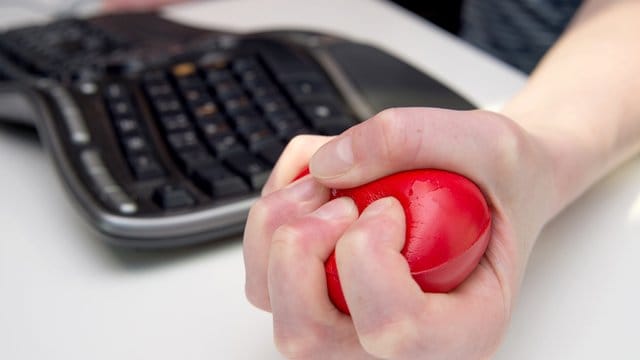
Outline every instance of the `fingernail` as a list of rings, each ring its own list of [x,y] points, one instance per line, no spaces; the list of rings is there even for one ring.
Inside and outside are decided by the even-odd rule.
[[[388,211],[398,202],[395,198],[391,197],[386,197],[376,201],[372,203],[367,207],[365,208],[360,217],[361,219],[363,218],[374,217],[380,215],[380,214]]]
[[[338,198],[327,203],[321,207],[316,210],[312,215],[318,218],[325,220],[331,220],[343,218],[353,215],[355,219],[357,213],[357,209],[353,200],[343,197],[342,198]]]
[[[283,189],[288,197],[294,200],[304,200],[312,198],[317,192],[319,186],[317,182],[310,176],[306,176],[288,185]]]
[[[311,159],[309,166],[314,176],[320,178],[332,178],[342,175],[351,169],[354,163],[352,147],[352,141],[351,136],[346,135],[328,143],[319,149],[317,153]]]

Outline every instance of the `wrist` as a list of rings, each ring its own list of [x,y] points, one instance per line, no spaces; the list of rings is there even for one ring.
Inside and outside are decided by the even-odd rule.
[[[529,257],[544,226],[557,214],[567,201],[567,195],[563,188],[567,174],[566,169],[569,156],[566,152],[565,146],[570,150],[570,145],[563,144],[563,138],[567,138],[560,131],[535,120],[542,115],[522,111],[518,108],[505,107],[500,113],[506,117],[512,123],[517,135],[519,145],[509,151],[518,159],[507,172],[501,175],[506,178],[511,180],[507,183],[498,184],[497,192],[504,192],[506,187],[514,186],[511,190],[507,190],[506,203],[501,204],[501,208],[506,210],[506,216],[513,221],[514,238],[518,239],[518,273],[523,274]]]
[[[502,113],[511,118],[523,128],[533,140],[548,165],[547,170],[550,176],[550,200],[546,222],[554,217],[578,197],[605,173],[612,167],[612,151],[615,147],[616,135],[614,126],[606,127],[591,125],[593,115],[584,107],[567,104],[548,104],[548,106],[534,106],[529,104],[541,104],[530,96],[518,96],[503,109]]]

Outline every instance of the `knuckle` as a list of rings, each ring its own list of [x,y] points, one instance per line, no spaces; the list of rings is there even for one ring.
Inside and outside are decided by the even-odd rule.
[[[395,157],[396,152],[393,150],[398,147],[393,146],[397,137],[398,128],[398,119],[397,110],[392,108],[393,109],[388,109],[382,112],[378,118],[376,123],[378,126],[382,141],[381,141],[384,158],[391,160]]]
[[[266,239],[261,235],[264,229],[265,225],[269,220],[270,213],[268,203],[262,200],[258,200],[250,210],[243,238],[243,252],[245,267],[245,295],[248,301],[257,308],[267,311],[271,310],[266,287],[265,280],[265,268],[263,267],[265,255],[261,249],[268,245],[263,243]]]
[[[393,108],[390,115],[384,118],[382,129],[389,153],[389,157],[392,162],[407,167],[415,166],[421,156],[426,152],[428,143],[425,140],[425,134],[429,133],[429,128],[434,126],[433,119],[439,118],[439,111],[428,108],[415,109],[399,108]]]
[[[253,204],[249,211],[247,223],[253,224],[256,223],[263,223],[273,212],[273,207],[270,202],[268,197],[261,197]]]
[[[292,333],[280,331],[276,325],[274,332],[274,342],[278,351],[288,359],[308,359],[317,357],[321,348],[319,341],[321,337],[304,334],[299,331]]]
[[[303,202],[297,202],[288,198],[286,192],[279,191],[260,197],[250,209],[247,220],[247,226],[260,226],[268,228],[275,228],[282,222],[287,220],[283,214],[289,214],[297,212],[304,204]]]
[[[297,251],[304,243],[304,235],[300,228],[291,224],[285,224],[278,227],[273,234],[271,248],[272,246],[272,252],[277,254],[280,256],[296,256]]]
[[[358,257],[359,258],[366,258],[370,256],[374,253],[387,250],[392,242],[381,242],[380,239],[392,239],[394,244],[401,241],[404,242],[404,237],[398,237],[399,229],[403,229],[405,225],[403,220],[398,219],[386,214],[375,218],[360,220],[351,227],[346,234],[337,242],[336,249],[336,254],[341,257],[348,258]]]
[[[335,253],[338,258],[343,258],[347,259],[362,255],[367,253],[367,250],[370,250],[370,236],[369,232],[358,227],[359,226],[355,226],[347,232],[345,236],[340,239],[336,244]]]
[[[382,111],[374,117],[372,122],[374,135],[379,139],[380,146],[378,150],[377,158],[393,164],[399,162],[407,161],[405,156],[411,146],[407,146],[413,138],[407,135],[405,124],[405,118],[402,114],[401,109],[391,108]],[[366,143],[366,148],[371,148],[370,137]]]
[[[270,305],[266,289],[256,287],[247,283],[245,286],[245,296],[249,303],[259,309],[266,311],[270,311]]]
[[[381,121],[394,121],[398,116],[398,109],[396,108],[388,108],[379,112],[374,118],[375,118]]]
[[[413,320],[407,317],[400,318],[402,319],[387,320],[378,324],[367,331],[359,333],[360,342],[364,350],[377,357],[384,358],[404,358],[411,354],[414,350],[425,339],[419,339],[420,330],[417,329]]]

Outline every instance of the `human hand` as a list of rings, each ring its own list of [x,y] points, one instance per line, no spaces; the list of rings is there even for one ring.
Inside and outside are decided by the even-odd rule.
[[[512,307],[532,244],[550,215],[554,192],[551,166],[545,149],[537,139],[502,115],[483,111],[461,112],[422,108],[388,110],[334,138],[300,137],[291,143],[274,169],[273,175],[263,190],[263,197],[253,207],[248,218],[244,241],[247,297],[256,307],[273,312],[275,340],[280,351],[290,358],[399,358],[466,359],[486,358],[496,350],[510,317]],[[470,178],[480,186],[490,203],[493,220],[492,234],[488,249],[477,268],[461,286],[446,294],[423,293],[411,277],[406,261],[400,253],[404,240],[404,215],[397,201],[389,198],[376,201],[359,216],[352,202],[346,198],[329,201],[328,188],[350,188],[399,171],[419,168],[446,169]],[[334,248],[344,293],[351,312],[351,318],[337,311],[327,296],[324,262]],[[309,163],[311,175],[287,185]]]

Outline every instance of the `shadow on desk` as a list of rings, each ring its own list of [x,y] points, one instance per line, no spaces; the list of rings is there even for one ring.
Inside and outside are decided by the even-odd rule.
[[[40,146],[40,141],[36,129],[32,126],[15,123],[4,122],[0,118],[0,132],[6,133],[9,136],[17,138],[25,142],[33,142],[35,146]]]
[[[239,236],[220,239],[207,243],[177,248],[157,249],[134,249],[117,247],[104,242],[106,241],[100,237],[103,235],[95,235],[95,239],[91,239],[88,241],[100,241],[108,252],[119,262],[122,267],[132,271],[142,271],[149,270],[156,267],[169,265],[185,261],[189,261],[200,256],[216,252],[220,252],[241,246],[241,241]]]

